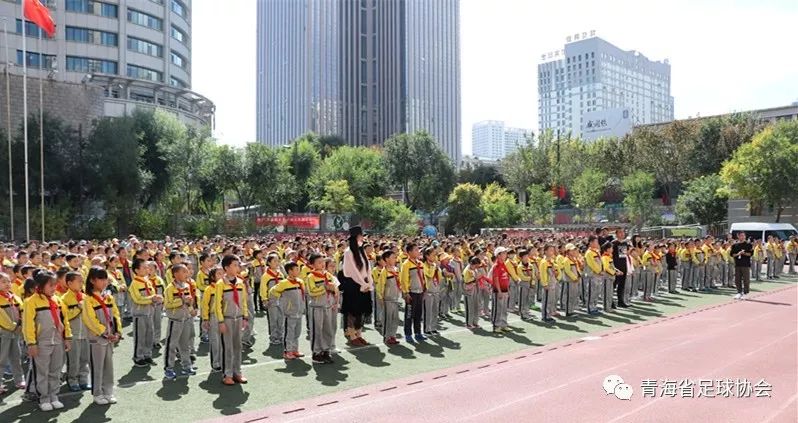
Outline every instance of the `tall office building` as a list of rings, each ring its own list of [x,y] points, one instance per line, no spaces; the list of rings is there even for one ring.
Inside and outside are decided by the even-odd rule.
[[[503,121],[488,120],[475,123],[472,127],[472,150],[473,156],[484,159],[496,160],[501,159],[515,151],[519,145],[526,143],[527,136],[532,134],[531,130],[520,128],[506,127]]]
[[[159,108],[173,113],[186,123],[205,125],[213,123],[214,105],[206,98],[191,90],[191,0],[139,0],[117,1],[81,0],[44,1],[56,23],[56,33],[53,39],[44,38],[39,47],[39,29],[31,22],[25,22],[29,92],[29,111],[38,108],[38,89],[36,81],[42,71],[45,81],[45,111],[72,123],[82,123],[101,116],[119,116],[132,112],[136,107]],[[23,58],[22,43],[22,6],[19,0],[0,0],[0,15],[9,17],[9,47],[11,51],[12,111],[15,120],[22,120],[21,79]]]
[[[325,135],[339,135],[351,145],[374,145],[397,133],[425,130],[435,137],[445,152],[457,163],[460,156],[460,87],[459,0],[404,0],[400,1],[354,0],[259,0],[257,11],[257,140],[272,145],[282,145],[309,131]]]
[[[541,56],[542,63],[538,65],[539,119],[540,132],[550,130],[574,137],[581,137],[589,140],[604,136],[621,136],[631,130],[632,126],[674,120],[674,102],[671,92],[670,66],[669,61],[651,61],[639,52],[623,50],[596,36],[595,31],[568,36],[564,48]]]

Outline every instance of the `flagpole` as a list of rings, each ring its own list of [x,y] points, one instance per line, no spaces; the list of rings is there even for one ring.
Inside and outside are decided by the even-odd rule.
[[[39,55],[39,68],[40,72],[39,77],[39,124],[40,146],[40,197],[41,219],[41,240],[43,244],[45,240],[45,226],[44,187],[44,162],[43,129],[43,63],[45,58],[42,47],[42,30],[39,29],[38,45]]]
[[[13,193],[12,159],[12,139],[11,135],[12,127],[11,119],[10,90],[9,54],[8,35],[7,28],[8,18],[4,16],[3,18],[3,26],[5,50],[5,65],[6,87],[7,130],[8,152],[9,189],[10,225],[10,239],[14,241],[14,216]]]
[[[26,35],[25,2],[24,0],[22,2],[22,56],[23,70],[23,124],[24,146],[24,159],[25,213],[26,241],[30,240],[29,200],[28,153],[28,122],[27,99],[27,60]]]

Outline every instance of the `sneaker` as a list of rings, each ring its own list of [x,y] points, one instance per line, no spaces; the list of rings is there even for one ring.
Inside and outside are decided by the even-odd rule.
[[[202,337],[201,335],[200,342],[202,344],[204,344],[209,342],[209,337],[204,335]]]
[[[15,385],[15,387],[19,390],[23,390],[27,387],[27,383],[23,381]]]
[[[191,363],[194,363],[195,362],[197,358],[196,354],[190,354],[190,359]]]
[[[162,344],[159,342],[158,342],[153,345],[154,350],[155,349],[159,349],[162,348]]]
[[[244,384],[248,383],[248,382],[247,378],[242,375],[238,374],[235,374],[233,378],[235,382],[239,383],[240,384]]]
[[[358,338],[357,338],[363,346],[367,346],[370,345],[368,341],[361,337],[360,337]]]
[[[386,345],[394,345],[399,344],[399,341],[394,337],[389,337],[385,342]]]
[[[80,384],[79,386],[81,390],[91,390],[92,388],[93,387],[89,384]]]
[[[150,357],[143,360],[149,365],[156,365],[156,362]]]
[[[742,294],[740,298],[742,300],[746,300],[748,298],[747,295],[748,294]]]
[[[427,338],[422,334],[416,334],[415,337],[415,339],[417,342],[421,342],[426,340]]]
[[[283,355],[283,359],[287,361],[290,361],[296,359],[296,357],[290,352],[284,352]]]
[[[223,384],[228,386],[235,385],[235,381],[230,377],[224,377],[222,381]]]
[[[53,405],[50,403],[40,403],[39,406],[40,410],[46,412],[53,411]]]
[[[242,344],[244,347],[251,348],[253,345],[254,344],[250,341],[246,341],[242,342]]]
[[[406,342],[410,343],[414,343],[414,338],[410,335],[406,335],[405,338]]]
[[[735,300],[739,300],[744,296],[740,293],[737,293],[734,297]]]
[[[181,369],[181,375],[195,375],[197,374],[196,369],[195,369],[191,367],[187,367],[189,368]]]
[[[146,367],[150,364],[145,360],[134,360],[134,367]]]
[[[504,332],[500,329],[502,328],[495,328],[494,330],[493,328],[493,333],[497,334],[501,334]]]
[[[436,336],[440,335],[440,332],[436,330],[435,330],[431,332],[432,335],[436,335]]]
[[[96,396],[98,397],[94,397],[94,403],[98,405],[107,405],[110,403],[107,398],[106,398],[103,396]]]
[[[323,352],[323,356],[325,364],[331,364],[335,363],[335,361],[332,356],[329,352],[325,352],[324,354]]]
[[[109,404],[115,404],[117,403],[117,399],[115,396],[111,395],[104,397],[108,400]]]
[[[166,369],[164,373],[164,375],[165,379],[169,380],[173,380],[177,378],[176,372],[172,369]]]
[[[72,392],[77,392],[82,390],[80,386],[76,384],[74,385],[69,384],[69,390]]]
[[[212,373],[220,372],[222,371],[221,367],[212,367]]]
[[[315,364],[324,364],[324,357],[320,354],[313,354],[312,357],[312,362]]]
[[[62,409],[64,408],[64,404],[58,400],[51,402],[52,409]]]
[[[304,354],[299,352],[300,351],[295,351],[291,353],[297,358],[300,358],[305,356]]]

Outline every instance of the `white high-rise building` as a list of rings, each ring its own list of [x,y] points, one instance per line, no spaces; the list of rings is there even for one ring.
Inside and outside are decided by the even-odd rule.
[[[532,131],[528,129],[507,127],[503,121],[489,120],[476,123],[472,126],[472,152],[475,157],[495,160],[503,158],[517,149],[518,145],[523,145],[526,141],[526,137],[532,135]]]
[[[541,133],[547,130],[566,136],[594,139],[603,136],[621,136],[630,131],[632,126],[669,121],[674,119],[674,100],[671,94],[671,68],[668,60],[654,62],[635,50],[625,51],[596,36],[595,31],[568,36],[563,49],[543,54],[538,69],[539,113],[539,125]]]

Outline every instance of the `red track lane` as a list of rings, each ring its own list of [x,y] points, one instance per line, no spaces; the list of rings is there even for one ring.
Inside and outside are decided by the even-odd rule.
[[[380,421],[525,421],[529,420],[602,422],[613,421],[646,422],[651,421],[798,422],[798,297],[798,289],[793,287],[758,295],[750,301],[727,303],[611,330],[596,340],[570,340],[461,366],[224,418],[224,422],[283,421],[323,422]],[[743,398],[682,398],[680,394],[673,398],[659,396],[664,379],[680,381],[688,378],[697,385],[700,379],[746,379],[754,385],[763,378],[773,387],[771,398]],[[636,391],[629,402],[604,394],[602,380],[612,373],[620,376]],[[642,397],[641,382],[645,379],[658,380],[657,398]]]

